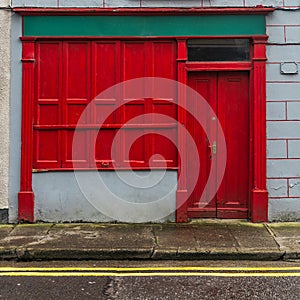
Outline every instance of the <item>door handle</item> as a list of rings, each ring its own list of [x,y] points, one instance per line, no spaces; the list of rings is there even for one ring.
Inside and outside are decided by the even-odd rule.
[[[208,147],[212,149],[212,154],[216,154],[217,152],[217,144],[215,140],[212,145],[211,145]]]

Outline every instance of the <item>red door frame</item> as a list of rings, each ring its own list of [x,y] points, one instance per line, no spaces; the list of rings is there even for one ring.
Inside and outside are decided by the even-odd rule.
[[[178,81],[187,85],[188,71],[217,71],[224,70],[228,71],[239,70],[250,70],[250,88],[251,110],[252,114],[250,128],[251,132],[250,141],[251,146],[252,168],[252,183],[250,205],[250,218],[252,222],[266,222],[268,219],[268,193],[266,187],[266,59],[266,50],[267,36],[263,35],[259,36],[247,36],[247,38],[251,38],[253,46],[251,63],[187,63],[187,55],[186,38],[182,37],[177,39],[178,45],[178,55],[177,59],[178,75]],[[18,217],[19,221],[23,221],[34,222],[34,194],[32,190],[32,157],[33,149],[32,145],[33,137],[33,130],[32,126],[33,116],[34,90],[35,47],[36,37],[22,37],[22,122],[21,141],[22,141],[21,152],[20,191],[18,195]],[[182,175],[179,182],[176,196],[177,205],[176,222],[187,222],[187,207],[185,201],[187,192],[186,187],[187,176],[186,175],[186,159],[185,138],[183,129],[179,126],[178,131],[178,145],[181,156],[181,167],[179,171]],[[178,93],[178,99],[180,106],[185,107],[185,93],[184,88],[180,87]],[[187,123],[185,111],[178,109],[178,121],[183,124]],[[41,12],[34,11],[31,13],[29,8],[20,12],[24,14],[41,14]],[[266,13],[275,9],[261,9],[261,13]],[[253,10],[252,13],[259,13]],[[205,11],[198,11],[199,14]],[[236,11],[236,13],[241,13],[241,11]]]
[[[266,187],[266,59],[266,52],[267,36],[252,36],[252,58],[250,63],[232,62],[209,62],[199,63],[187,62],[187,52],[186,39],[178,39],[178,81],[185,84],[188,84],[188,72],[199,71],[241,71],[246,70],[250,72],[250,140],[250,154],[251,160],[250,165],[251,191],[249,213],[249,217],[252,222],[268,222],[268,193]],[[187,202],[183,202],[187,197],[186,180],[187,176],[186,171],[186,152],[182,152],[181,161],[181,179],[178,183],[177,198],[177,207],[176,222],[188,222],[187,207]],[[179,127],[179,151],[184,151],[185,142],[183,132]],[[184,91],[179,91],[178,101],[180,106],[185,107],[186,101]],[[181,111],[178,116],[178,121],[183,124],[186,124],[186,117],[185,113]]]

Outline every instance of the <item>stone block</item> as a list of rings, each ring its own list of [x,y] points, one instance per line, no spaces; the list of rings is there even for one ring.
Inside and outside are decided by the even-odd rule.
[[[276,7],[278,6],[282,6],[282,0],[262,0],[264,1],[260,0],[246,0],[245,3],[246,6],[255,6],[260,5]]]
[[[287,83],[281,82],[283,83],[267,83],[267,100],[270,101],[282,101],[286,100],[291,101],[299,101],[300,99],[300,84],[296,82],[294,83]]]
[[[7,7],[11,4],[11,0],[2,0],[0,4],[0,7]]]
[[[291,10],[277,10],[272,13],[268,14],[267,18],[266,16],[266,21],[267,25],[300,25],[300,10],[295,11]]]
[[[299,62],[300,60],[300,45],[270,45],[268,46],[267,47],[267,57],[269,62],[285,62],[292,61]]]
[[[296,81],[294,82],[299,82],[300,80],[300,64],[298,65],[299,71],[299,73],[297,74],[282,74],[280,71],[280,63],[271,64],[269,63],[266,68],[267,77],[267,81],[278,81],[287,82],[285,81],[291,82]]]
[[[242,0],[203,0],[203,6],[206,7],[239,7],[244,6],[244,1]]]
[[[267,120],[285,120],[286,118],[286,103],[284,102],[267,102]]]
[[[289,140],[288,143],[288,157],[291,158],[300,158],[300,140]]]
[[[50,7],[58,7],[58,0],[12,0],[12,7]]]
[[[270,159],[267,162],[267,173],[268,178],[279,178],[296,177],[300,177],[300,159],[281,159],[283,160],[278,159],[274,160]]]
[[[140,0],[105,0],[105,7],[140,7]]]
[[[290,197],[300,197],[300,178],[296,179],[289,179],[289,186],[288,184],[289,189],[289,193]],[[299,200],[300,202],[300,199]]]
[[[185,1],[177,0],[170,1],[158,0],[142,0],[141,3],[141,7],[201,7],[201,1],[197,0],[189,0]]]
[[[288,102],[287,105],[287,112],[288,120],[300,120],[300,102]],[[299,139],[300,137],[300,131],[299,133]]]
[[[268,26],[266,29],[267,34],[269,37],[268,42],[271,43],[283,43],[285,42],[284,35],[284,27],[282,26],[271,26],[273,27]]]
[[[267,188],[269,193],[269,197],[287,197],[288,195],[288,184],[287,179],[268,179],[267,182]]]
[[[271,139],[296,139],[300,138],[300,121],[279,121],[281,122],[275,121],[268,121],[267,124],[267,137]]]
[[[270,158],[287,158],[287,153],[286,140],[268,140],[267,143],[267,157]]]
[[[284,3],[286,7],[294,6],[295,7],[300,7],[300,0],[285,0]]]
[[[60,0],[59,3],[59,7],[103,7],[103,0]]]
[[[300,39],[300,26],[287,26],[286,29],[286,42],[289,43],[299,43]]]

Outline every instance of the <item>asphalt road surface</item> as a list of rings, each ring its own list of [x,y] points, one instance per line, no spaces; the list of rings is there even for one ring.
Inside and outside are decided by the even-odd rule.
[[[201,262],[197,261],[181,262],[134,262],[130,261],[116,262],[67,262],[29,263],[0,263],[0,299],[117,299],[124,300],[139,299],[143,300],[158,299],[178,299],[182,300],[189,299],[271,299],[285,299],[289,300],[300,299],[300,261],[290,262]]]

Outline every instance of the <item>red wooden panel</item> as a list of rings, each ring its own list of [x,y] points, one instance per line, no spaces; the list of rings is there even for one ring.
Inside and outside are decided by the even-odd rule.
[[[197,121],[190,115],[187,116],[187,128],[195,141],[199,154],[200,168],[198,180],[195,188],[189,199],[189,206],[198,210],[198,217],[216,217],[216,198],[212,199],[208,204],[203,207],[204,203],[201,203],[199,208],[199,201],[206,185],[210,171],[211,163],[211,152],[206,134],[204,130]],[[203,97],[204,97],[211,107],[216,111],[217,96],[217,73],[195,73],[190,75],[189,80],[189,85],[199,93]],[[189,156],[189,152],[187,152],[188,159],[187,168],[187,174],[194,174],[194,161],[193,157]],[[201,114],[207,115],[207,112],[198,110],[201,109],[197,106],[198,100],[197,99],[191,99],[195,104],[194,110],[196,115]],[[207,119],[206,128],[207,133],[213,127],[212,120]],[[188,189],[191,191],[193,187],[189,186],[189,180],[188,182]],[[211,199],[204,199],[206,203]]]
[[[65,94],[64,97],[64,105],[62,111],[64,124],[69,125],[76,125],[83,111],[90,100],[91,91],[90,80],[91,69],[90,54],[91,44],[87,42],[64,42],[64,76],[63,81]],[[71,168],[73,167],[73,157],[76,163],[75,167],[89,167],[90,157],[91,153],[89,144],[90,138],[90,130],[79,130],[78,134],[80,141],[76,146],[73,153],[72,151],[74,130],[66,130],[62,132],[62,145],[61,149],[62,153],[62,167]],[[90,123],[90,115],[86,114],[82,120],[85,123]]]
[[[33,167],[38,169],[43,168],[49,169],[47,168],[56,168],[60,167],[60,162],[59,139],[59,132],[56,130],[40,130],[38,131],[34,131],[34,138],[35,142],[34,153],[33,152],[34,158]]]
[[[115,103],[113,102],[108,103],[104,103],[101,101],[97,102],[93,108],[94,109],[95,123],[98,124],[112,124],[121,123],[119,122],[121,121],[116,119],[115,107]]]
[[[41,125],[55,125],[59,124],[59,105],[52,103],[50,104],[38,104],[37,109],[37,117],[36,124]]]
[[[73,162],[75,162],[75,167],[89,167],[90,153],[90,149],[86,146],[89,145],[89,130],[78,130],[76,134],[77,136],[77,141],[76,146],[73,150],[73,142],[74,130],[66,130],[62,132],[63,136],[63,142],[64,140],[63,149],[63,156],[62,167],[69,168],[73,168]]]
[[[94,48],[92,60],[94,60],[93,64],[94,72],[94,82],[95,84],[93,98],[98,96],[98,94],[102,92],[108,88],[115,85],[118,81],[118,71],[117,71],[120,67],[119,63],[120,47],[119,42],[97,42],[94,44]]]
[[[145,108],[144,102],[140,101],[139,102],[135,101],[130,102],[123,106],[123,113],[122,124],[129,123],[130,124],[134,123],[135,124],[143,123],[144,121],[144,114],[146,113]],[[142,121],[138,123],[136,122],[138,121],[129,121],[134,118],[139,118],[137,119]]]
[[[146,137],[144,134],[144,130],[140,130],[136,129],[133,130],[129,129],[127,130],[123,130],[122,153],[123,154],[122,161],[129,163],[130,163],[130,166],[135,167],[139,167],[146,166],[146,164],[148,164],[146,147],[145,146],[145,141]],[[125,156],[125,153],[129,154],[129,161],[128,159],[128,155]]]
[[[218,193],[218,211],[230,208],[247,208],[249,196],[249,120],[249,98],[248,73],[244,72],[237,72],[225,73],[219,73],[218,100],[218,116],[225,134],[227,149],[227,163],[224,178]],[[242,217],[245,217],[245,212]]]
[[[149,56],[146,56],[146,46],[145,42],[123,42],[122,64],[122,81],[148,76],[146,74],[146,67],[145,65],[149,63]],[[144,94],[144,84],[137,85],[133,88],[131,84],[129,89],[126,85],[124,91],[123,98],[138,99]]]
[[[154,42],[153,43],[153,75],[151,76],[158,77],[159,77],[171,79],[176,79],[176,64],[174,63],[176,60],[176,45],[174,41],[156,41]]]
[[[174,103],[167,101],[153,101],[153,113],[155,114],[153,117],[153,122],[156,123],[175,123],[177,119],[177,105]],[[160,116],[160,114],[165,115],[173,119],[174,120],[165,119],[164,117]]]
[[[172,128],[174,129],[163,129],[158,130],[157,129],[158,133],[152,135],[153,151],[154,154],[158,154],[164,157],[165,158],[161,161],[156,158],[153,162],[153,166],[160,166],[164,164],[168,167],[176,167],[177,165],[177,132],[176,128]]]
[[[49,42],[45,43],[40,43],[38,47],[37,55],[38,77],[38,81],[37,83],[38,89],[37,99],[58,99],[59,97],[61,84],[60,79],[60,52],[61,50],[60,43],[56,42]]]
[[[99,168],[112,167],[111,163],[108,165],[104,163],[103,165],[103,162],[109,162],[116,161],[116,146],[118,146],[118,142],[113,145],[113,141],[115,137],[116,131],[117,130],[108,129],[106,130],[100,130],[97,135],[95,147],[95,160]]]
[[[65,60],[66,58],[66,76],[64,80],[66,87],[66,99],[87,99],[90,92],[90,71],[89,52],[90,50],[89,43],[85,42],[68,42],[66,45]]]
[[[61,86],[61,42],[42,42],[36,46],[37,48],[36,89],[36,98],[34,112],[34,125],[56,125],[60,124]],[[59,147],[60,143],[60,134],[58,130],[51,130],[35,129],[33,136],[33,168],[46,168],[44,169],[60,167],[60,151]]]
[[[83,104],[75,104],[71,103],[73,104],[68,104],[67,117],[67,124],[71,125],[77,125],[78,121],[87,105]],[[82,121],[79,123],[87,123],[88,121],[88,114],[84,113],[83,117],[79,120]]]

